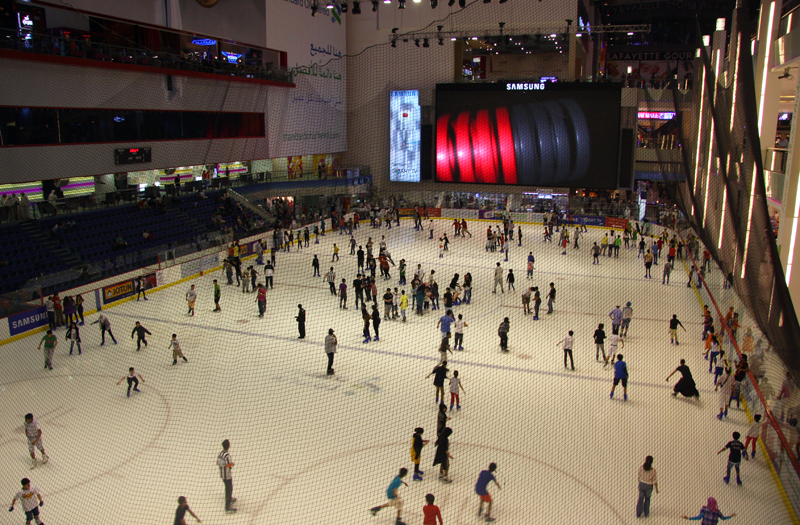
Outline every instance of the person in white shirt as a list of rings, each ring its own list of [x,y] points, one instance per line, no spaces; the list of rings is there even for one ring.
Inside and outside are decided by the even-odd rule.
[[[746,434],[746,438],[745,442],[743,455],[747,457],[747,448],[752,441],[752,451],[749,457],[754,458],[755,454],[755,447],[761,433],[764,422],[761,421],[762,417],[759,413],[753,416],[754,421],[751,425]]]
[[[572,351],[574,340],[573,336],[574,332],[570,330],[567,336],[559,342],[556,346],[559,346],[563,344],[564,356],[564,367],[567,368],[567,358],[569,355],[570,364],[572,370],[575,370]]]
[[[454,323],[454,333],[455,337],[454,342],[454,350],[463,350],[463,329],[469,326],[463,319],[462,314],[459,314],[458,317]]]
[[[116,384],[119,385],[122,381],[127,379],[128,387],[127,393],[127,397],[130,397],[131,389],[132,387],[134,392],[141,392],[138,388],[139,380],[140,378],[143,384],[145,381],[141,375],[137,373],[133,367],[130,367],[128,374],[119,380]]]
[[[223,450],[218,454],[217,463],[220,470],[220,476],[224,483],[225,487],[225,512],[235,512],[238,510],[231,505],[237,500],[231,496],[233,491],[231,469],[235,464],[232,460],[231,456],[229,452],[230,444],[229,440],[225,439],[222,443]]]
[[[42,436],[42,432],[38,424],[34,419],[32,413],[25,414],[25,421],[24,426],[28,444],[28,447],[32,461],[31,469],[36,468],[37,460],[35,453],[35,448],[38,448],[42,455],[42,464],[48,463],[49,457],[44,450],[41,437]]]
[[[645,462],[640,468],[638,473],[639,491],[639,496],[636,508],[636,515],[638,519],[643,513],[645,517],[649,516],[650,510],[650,500],[654,487],[657,494],[658,492],[658,487],[656,470],[652,466],[653,460],[653,456],[647,456]]]
[[[457,410],[460,410],[460,399],[459,392],[462,391],[465,393],[465,391],[461,382],[458,371],[454,371],[453,375],[450,379],[450,397],[451,395],[450,411],[452,411],[455,404]]]
[[[23,478],[21,481],[22,486],[21,490],[17,492],[12,501],[9,512],[13,511],[17,500],[21,500],[27,524],[30,525],[31,521],[35,521],[38,525],[44,525],[39,516],[39,507],[43,507],[43,501],[39,490],[35,487],[31,487],[29,479]]]
[[[191,315],[194,316],[195,312],[195,304],[197,297],[197,292],[193,283],[186,295],[186,299],[188,304],[188,311],[187,315]]]
[[[618,350],[618,346],[624,347],[624,341],[619,334],[613,334],[608,338],[609,344],[609,349],[608,356],[605,362],[604,367],[609,364],[608,358],[610,358],[610,362],[613,366]]]
[[[498,262],[494,271],[494,287],[492,293],[496,293],[496,288],[499,283],[501,289],[501,293],[504,293],[503,280],[504,270],[501,266],[499,262]]]
[[[172,349],[173,361],[172,365],[176,365],[178,357],[182,358],[185,362],[189,362],[183,354],[181,349],[180,344],[177,340],[177,335],[172,333],[172,338],[168,347],[168,348]]]

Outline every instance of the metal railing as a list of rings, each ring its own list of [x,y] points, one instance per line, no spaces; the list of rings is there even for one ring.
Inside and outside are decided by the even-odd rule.
[[[766,150],[766,154],[764,160],[764,169],[767,170],[778,173],[785,173],[786,163],[789,150],[786,148],[768,147]]]
[[[134,45],[122,46],[60,36],[10,30],[0,30],[0,50],[4,49],[41,54],[138,65],[170,69],[282,82],[291,83],[293,77],[290,71],[265,65],[255,66],[240,62],[231,63],[227,60],[200,57],[194,54],[184,55],[161,51],[156,51],[138,47]]]

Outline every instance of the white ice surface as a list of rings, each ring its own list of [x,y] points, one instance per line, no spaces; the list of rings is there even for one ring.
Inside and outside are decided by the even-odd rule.
[[[724,513],[738,512],[736,523],[790,523],[790,518],[759,448],[757,460],[742,464],[743,487],[722,483],[728,453],[714,454],[737,432],[747,431],[746,412],[734,408],[725,422],[717,421],[718,399],[700,349],[700,306],[679,265],[670,286],[661,285],[661,266],[654,266],[652,280],[646,280],[635,249],[621,249],[620,259],[601,258],[600,266],[592,266],[588,247],[603,234],[594,228],[564,257],[556,245],[541,243],[540,226],[523,226],[524,247],[513,246],[506,268],[515,268],[517,292],[491,294],[492,269],[505,255],[484,252],[486,222],[471,221],[472,239],[453,239],[449,221],[437,221],[437,235],[446,228],[453,244],[443,259],[438,259],[438,244],[404,220],[400,228],[355,231],[359,245],[386,234],[393,260],[407,259],[409,285],[417,263],[436,271],[442,295],[454,273],[473,273],[473,303],[454,308],[468,323],[464,346],[450,361],[463,380],[462,410],[452,416],[452,485],[438,483],[433,463],[436,417],[432,379],[424,379],[438,360],[438,312],[381,323],[381,341],[364,344],[352,289],[347,312],[340,310],[321,278],[312,278],[311,254],[319,254],[324,275],[335,241],[341,249],[336,275],[353,281],[356,264],[345,235],[329,234],[308,249],[278,254],[274,290],[268,292],[266,317],[258,319],[254,294],[245,295],[217,272],[151,294],[147,302],[130,301],[106,310],[119,344],[100,347],[98,326],[82,326],[84,354],[69,356],[61,327],[53,371],[43,371],[38,334],[0,347],[0,485],[10,501],[22,477],[30,477],[43,493],[42,519],[46,524],[171,524],[178,495],[184,495],[205,524],[393,524],[395,511],[387,509],[372,518],[367,509],[385,502],[385,488],[401,467],[413,468],[408,453],[414,427],[423,426],[430,443],[423,451],[424,481],[402,488],[405,522],[419,525],[426,492],[435,494],[447,525],[479,523],[474,485],[479,471],[495,461],[502,490],[493,489],[497,522],[519,525],[567,523],[634,524],[637,493],[636,474],[646,455],[654,455],[661,493],[653,495],[649,524],[674,523],[681,514],[696,515],[708,496],[715,496]],[[610,310],[631,300],[635,314],[623,352],[630,370],[629,400],[609,399],[612,372],[594,360],[593,330],[603,321],[610,336]],[[223,513],[223,487],[214,461],[224,438],[231,439],[237,515]],[[538,285],[545,295],[551,280],[559,290],[555,314],[546,316],[546,298],[538,323],[522,313],[520,295],[524,286]],[[31,471],[22,425],[27,411],[37,416],[50,462]],[[664,379],[686,357],[701,390],[701,403],[670,396],[672,382]],[[326,377],[322,340],[331,327],[340,338],[334,377]],[[576,372],[564,370],[561,349],[554,346],[570,329],[575,331]],[[131,365],[146,378],[140,393],[125,398],[125,383],[114,386]],[[667,320],[676,313],[688,330],[678,348],[669,344]],[[152,332],[148,347],[137,353],[130,334],[136,319]],[[511,317],[510,354],[499,352],[497,328],[504,316]],[[172,366],[168,340],[176,332],[189,362]],[[191,282],[200,290],[196,317],[187,317],[184,296]],[[307,340],[298,341],[295,319],[298,302],[308,310]],[[222,282],[222,313],[212,313],[212,278]],[[528,250],[537,257],[533,281],[524,278]],[[12,514],[0,514],[0,523],[23,523],[20,507]],[[380,294],[397,283],[397,267],[392,267],[392,281],[378,281]]]

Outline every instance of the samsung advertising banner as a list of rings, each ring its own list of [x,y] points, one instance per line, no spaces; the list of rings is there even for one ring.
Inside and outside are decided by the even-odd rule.
[[[390,180],[400,182],[420,182],[421,113],[419,103],[419,90],[406,90],[406,91],[390,91]]]
[[[314,0],[267,0],[267,47],[287,51],[287,68],[293,71],[294,88],[270,90],[267,113],[270,157],[281,158],[342,152],[347,149],[346,134],[346,57],[346,16],[341,13],[341,1],[321,2]]]

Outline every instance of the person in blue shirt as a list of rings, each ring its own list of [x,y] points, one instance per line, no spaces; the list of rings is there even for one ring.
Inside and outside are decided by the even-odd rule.
[[[686,515],[680,516],[684,519],[691,520],[702,520],[701,525],[717,525],[719,520],[726,520],[736,516],[736,512],[726,517],[719,510],[715,498],[709,496],[707,503],[707,505],[703,506],[699,515],[694,517],[689,517]]]
[[[370,511],[374,517],[381,509],[388,507],[395,507],[397,511],[396,525],[405,525],[401,518],[403,504],[403,500],[399,496],[398,491],[401,485],[409,486],[408,484],[401,480],[406,476],[408,472],[406,468],[401,468],[398,475],[394,478],[386,490],[386,494],[389,501],[382,505],[371,508]]]
[[[452,310],[448,309],[445,315],[441,317],[437,324],[437,328],[441,328],[441,334],[443,339],[446,337],[448,332],[450,332],[450,328],[451,324],[455,321]]]
[[[496,480],[494,473],[497,467],[495,463],[491,463],[488,469],[480,472],[479,477],[475,486],[475,493],[480,497],[480,502],[478,515],[482,516],[484,502],[488,503],[485,518],[486,523],[496,520],[490,516],[492,507],[492,500],[491,496],[488,492],[488,486],[490,482],[494,482],[500,490],[500,485]]]
[[[615,388],[621,381],[623,388],[624,396],[624,400],[627,401],[627,385],[628,375],[627,366],[623,359],[623,355],[618,353],[616,362],[614,365],[614,376],[612,389],[610,394],[610,398],[613,399]]]

